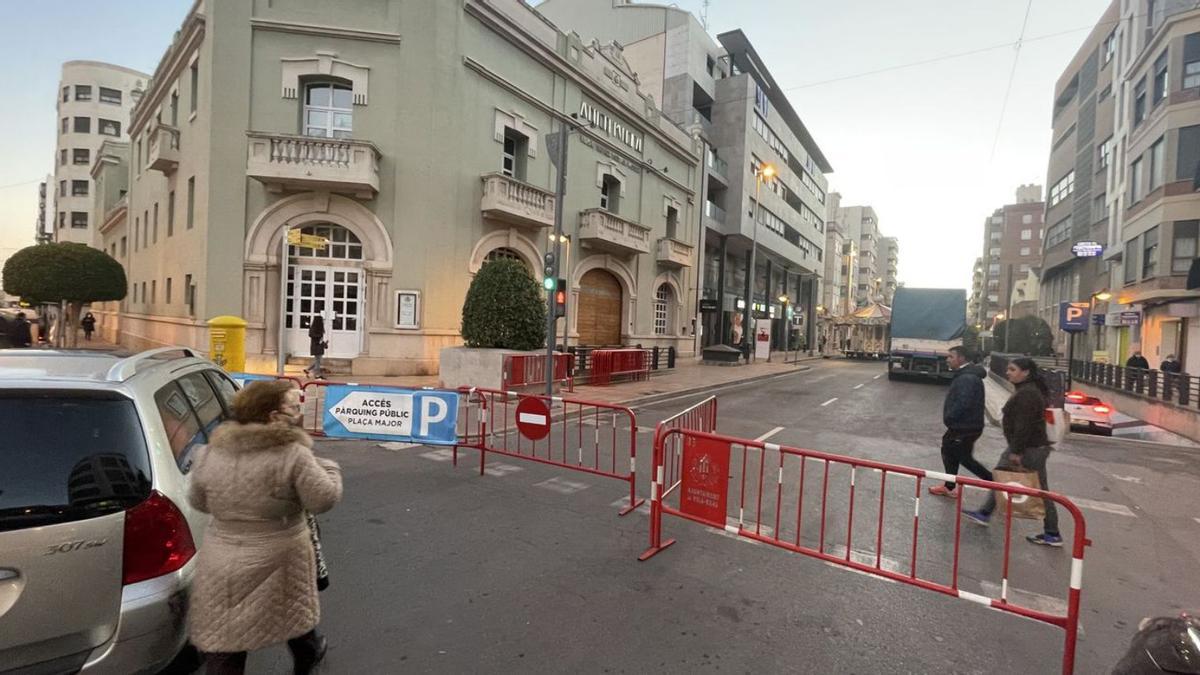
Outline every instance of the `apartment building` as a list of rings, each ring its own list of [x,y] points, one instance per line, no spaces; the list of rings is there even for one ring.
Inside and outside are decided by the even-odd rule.
[[[737,29],[712,38],[693,14],[676,7],[617,0],[544,0],[537,9],[564,28],[580,33],[584,39],[619,43],[644,88],[668,117],[704,144],[701,280],[700,296],[716,309],[701,316],[702,345],[740,343],[747,332],[742,328],[747,319],[771,319],[775,347],[801,339],[814,345],[820,276],[825,268],[827,175],[833,168],[745,34]],[[764,166],[772,176],[758,180]]]
[[[978,256],[974,261],[972,276],[972,286],[970,295],[968,299],[967,312],[968,322],[978,329],[983,329],[984,318],[981,313],[985,286],[985,278],[983,258]]]
[[[889,251],[898,257],[898,245],[893,238],[890,243],[882,234],[879,225],[879,218],[872,206],[838,206],[836,218],[847,241],[855,244],[856,283],[850,287],[855,309],[874,303],[889,304],[897,282],[895,269],[890,278],[893,284],[890,294],[887,289],[889,267],[896,268],[896,263],[889,263]]]
[[[492,259],[515,258],[540,279],[554,221],[556,193],[547,135],[570,128],[564,231],[568,238],[559,275],[568,280],[567,342],[572,345],[655,345],[693,352],[701,144],[661,114],[617,45],[585,44],[519,0],[440,2],[292,0],[286,3],[196,0],[131,116],[128,147],[109,144],[93,170],[105,189],[95,208],[104,226],[102,246],[124,264],[132,292],[123,304],[106,306],[109,331],[131,348],[178,344],[207,349],[207,319],[232,313],[248,320],[247,357],[252,367],[273,368],[277,358],[308,353],[307,329],[316,315],[325,318],[330,357],[355,374],[436,373],[440,348],[460,344],[461,307],[473,274]],[[295,232],[325,239],[323,248],[287,244]],[[116,186],[123,161],[128,184],[123,204]]]
[[[53,206],[38,239],[75,242],[97,245],[97,228],[91,214],[93,188],[90,173],[97,149],[107,140],[128,141],[130,114],[151,76],[125,67],[93,61],[68,61],[62,65],[57,106],[57,138],[54,162],[55,172],[49,187],[53,192]]]
[[[883,276],[883,305],[891,306],[894,295],[899,283],[898,274],[899,243],[897,237],[882,237],[880,241]]]
[[[983,241],[984,291],[980,300],[980,321],[987,330],[1002,315],[1007,316],[1015,284],[1040,264],[1044,226],[1045,203],[1041,199],[1041,185],[1021,185],[1016,192],[1016,201],[998,208],[985,220]]]
[[[1108,248],[1104,257],[1110,264],[1108,285],[1113,298],[1099,306],[1105,315],[1104,349],[1109,360],[1123,362],[1134,349],[1141,350],[1154,368],[1169,354],[1175,354],[1188,372],[1200,372],[1200,288],[1187,288],[1189,271],[1196,269],[1200,194],[1196,191],[1200,162],[1200,10],[1194,2],[1179,0],[1121,0],[1119,16],[1106,37],[1114,64],[1114,114],[1112,167],[1108,187]]]

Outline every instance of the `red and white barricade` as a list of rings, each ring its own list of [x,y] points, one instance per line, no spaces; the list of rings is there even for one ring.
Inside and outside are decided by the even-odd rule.
[[[455,466],[459,447],[480,450],[480,475],[485,474],[488,453],[546,464],[584,473],[618,479],[629,483],[630,502],[619,514],[625,515],[645,502],[636,495],[637,424],[635,414],[625,406],[575,399],[478,388],[464,388],[460,390],[463,409],[459,417],[462,430],[459,444],[454,450]]]
[[[633,380],[649,379],[652,360],[650,350],[642,349],[596,349],[591,352],[590,359],[590,371],[589,384],[598,385],[609,385],[614,378],[627,377]]]
[[[679,428],[661,428],[655,432],[651,493],[650,546],[638,559],[645,561],[676,542],[662,539],[664,513],[720,529],[742,537],[878,577],[967,600],[1066,630],[1062,672],[1073,673],[1077,637],[1084,549],[1089,545],[1084,517],[1078,507],[1062,495],[1034,489],[815,451]],[[1025,593],[1010,593],[1010,565],[1012,530],[1012,502],[1035,496],[1062,506],[1074,522],[1066,538],[1072,555],[1064,613],[1060,615],[1022,604]],[[921,496],[930,481],[953,481],[984,498],[989,489],[1003,494],[994,517],[1002,527],[1004,540],[996,598],[960,587],[964,491],[960,489],[955,500],[943,500],[955,515],[940,512],[933,523],[949,530],[924,539],[925,568],[940,568],[941,576],[918,566],[918,541],[921,534]],[[831,505],[829,491],[831,476],[848,488],[846,498]],[[854,549],[856,520],[872,544],[861,550]],[[878,507],[856,510],[856,499],[878,494]],[[991,553],[968,550],[971,562],[995,564]],[[886,531],[896,550],[885,551],[885,519],[890,524]],[[902,547],[894,544],[896,537],[907,541],[909,528],[912,536]],[[1035,581],[1044,582],[1045,570],[1038,568]],[[889,513],[887,495],[894,495]],[[909,559],[897,561],[891,555]]]
[[[504,356],[502,376],[505,388],[515,388],[546,384],[546,355],[514,354]],[[574,383],[573,373],[574,369],[574,354],[555,353],[553,382],[566,384],[568,391],[573,391]]]

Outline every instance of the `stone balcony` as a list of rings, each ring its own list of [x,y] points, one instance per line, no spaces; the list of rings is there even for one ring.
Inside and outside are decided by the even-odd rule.
[[[264,132],[248,132],[247,175],[261,182],[274,192],[289,190],[322,190],[351,194],[360,198],[373,198],[379,191],[379,162],[381,154],[374,144],[368,141],[328,138]]]
[[[554,226],[556,196],[551,192],[497,172],[482,175],[483,191],[481,202],[481,212],[486,217],[516,225],[535,228],[550,227]]]
[[[660,238],[658,242],[656,261],[666,266],[677,267],[688,267],[692,266],[694,246],[670,238]]]
[[[179,131],[175,128],[168,125],[159,124],[149,133],[148,166],[151,170],[155,170],[167,175],[171,174],[177,169],[179,161]]]
[[[593,248],[619,254],[644,254],[650,252],[650,229],[646,227],[599,208],[594,208],[581,211],[579,238]]]

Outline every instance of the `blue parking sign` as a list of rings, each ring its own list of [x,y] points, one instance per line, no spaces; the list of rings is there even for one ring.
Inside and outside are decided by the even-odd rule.
[[[1087,332],[1090,319],[1090,304],[1087,302],[1064,302],[1060,304],[1059,319],[1060,329],[1069,332]]]
[[[331,385],[326,388],[323,410],[323,431],[328,437],[369,439],[439,445],[454,445],[457,441],[457,419],[459,399],[457,392],[432,390],[411,390],[380,386],[361,385]]]
[[[235,382],[239,389],[245,387],[248,382],[255,381],[268,381],[278,379],[276,376],[266,375],[232,372],[227,374]]]

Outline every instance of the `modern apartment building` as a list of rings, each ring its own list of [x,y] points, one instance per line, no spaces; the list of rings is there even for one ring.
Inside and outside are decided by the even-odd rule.
[[[856,283],[850,286],[854,304],[851,310],[873,303],[889,304],[897,282],[894,269],[891,277],[893,284],[890,295],[887,290],[889,267],[896,268],[896,263],[889,263],[889,251],[898,255],[898,244],[893,245],[887,242],[879,227],[879,218],[872,206],[839,206],[835,215],[847,241],[855,244],[856,272]]]
[[[814,345],[820,276],[824,270],[826,175],[833,169],[751,43],[740,29],[711,38],[694,15],[676,7],[635,3],[624,0],[544,0],[537,9],[565,29],[578,32],[584,39],[619,43],[646,92],[659,104],[664,114],[703,142],[706,169],[702,178],[703,217],[702,298],[715,302],[716,310],[702,315],[703,345],[739,343],[746,334],[742,327],[747,315],[771,319],[775,347],[803,336],[808,345]],[[758,181],[760,168],[773,168],[774,177]],[[745,299],[752,289],[752,307],[747,309]]]
[[[981,313],[985,286],[985,278],[983,258],[979,257],[975,261],[973,267],[971,293],[968,300],[967,312],[968,322],[978,329],[983,329],[984,318]]]
[[[881,237],[881,255],[883,274],[883,305],[891,306],[894,295],[899,283],[898,274],[899,243],[897,237]]]
[[[1113,294],[1111,300],[1098,306],[1106,315],[1104,346],[1110,360],[1123,362],[1134,349],[1140,349],[1154,368],[1169,354],[1177,355],[1188,372],[1200,373],[1200,289],[1187,289],[1188,272],[1196,266],[1200,196],[1196,189],[1200,163],[1200,10],[1194,2],[1179,0],[1121,0],[1119,15],[1105,40],[1104,55],[1113,60],[1114,119],[1111,166],[1107,195],[1109,209],[1107,261],[1111,262],[1108,287]]]
[[[62,67],[57,106],[57,139],[54,162],[55,170],[51,185],[54,206],[45,224],[48,239],[97,245],[97,228],[91,217],[92,187],[90,172],[95,154],[102,143],[109,139],[128,140],[130,112],[149,81],[150,75],[116,65],[91,61],[67,61]]]
[[[1066,354],[1068,335],[1058,328],[1059,303],[1070,301],[1086,301],[1108,287],[1108,265],[1097,251],[1108,245],[1109,193],[1108,186],[1113,159],[1113,130],[1118,92],[1114,93],[1114,83],[1116,40],[1114,32],[1120,2],[1113,1],[1056,82],[1052,122],[1053,133],[1046,182],[1050,186],[1045,207],[1046,233],[1039,267],[1041,280],[1038,314],[1051,326],[1056,351]],[[1103,328],[1091,327],[1091,340],[1077,340],[1076,356],[1086,356],[1094,349],[1104,348]]]
[[[1041,257],[1045,203],[1041,201],[1041,185],[1021,185],[1016,192],[1016,202],[997,209],[985,220],[983,245],[984,289],[980,302],[980,316],[985,329],[989,329],[1001,314],[1006,316],[1015,284],[1040,264]]]
[[[547,135],[571,127],[563,228],[568,239],[559,273],[568,283],[567,343],[585,345],[643,344],[693,351],[701,144],[667,120],[644,92],[619,46],[585,44],[518,0],[470,0],[429,3],[384,0],[259,2],[196,0],[131,117],[128,148],[111,144],[92,169],[104,188],[96,209],[104,229],[102,244],[126,269],[132,293],[105,318],[122,343],[135,348],[172,343],[207,349],[207,318],[237,314],[248,322],[247,349],[250,365],[271,368],[280,354],[307,356],[309,323],[323,315],[332,356],[355,374],[436,373],[440,348],[460,344],[461,307],[471,278],[482,265],[499,258],[517,259],[540,279],[556,207],[555,180]],[[288,245],[287,238],[295,232],[325,239],[326,246]],[[128,186],[122,203],[116,170],[124,161]]]

